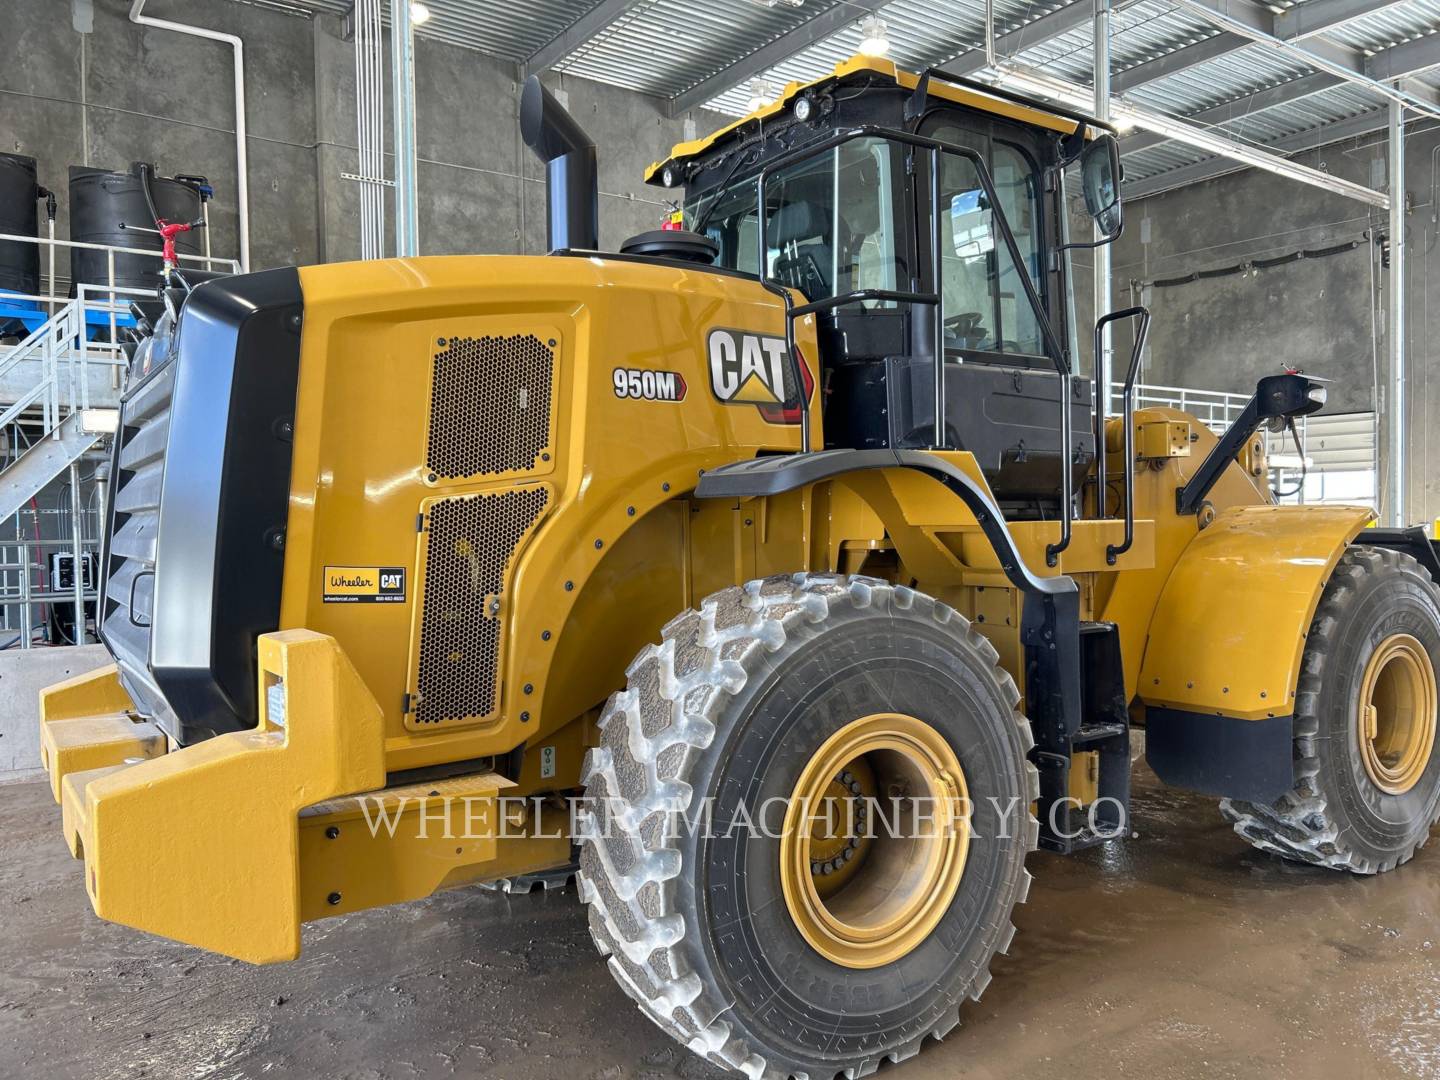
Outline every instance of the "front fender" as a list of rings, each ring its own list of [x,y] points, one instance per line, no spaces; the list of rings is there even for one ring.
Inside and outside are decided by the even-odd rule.
[[[1374,516],[1369,508],[1344,506],[1248,506],[1225,509],[1188,544],[1166,582],[1151,621],[1137,691],[1146,705],[1199,714],[1255,720],[1291,715],[1305,638],[1325,585],[1344,550]]]

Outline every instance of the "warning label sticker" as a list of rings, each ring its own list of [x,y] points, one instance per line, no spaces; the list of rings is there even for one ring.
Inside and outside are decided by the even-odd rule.
[[[396,603],[405,601],[405,569],[401,567],[326,566],[324,570],[323,599],[325,603]]]

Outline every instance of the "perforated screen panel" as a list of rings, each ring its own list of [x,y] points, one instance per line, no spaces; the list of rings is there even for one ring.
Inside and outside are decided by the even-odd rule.
[[[548,492],[545,488],[520,488],[497,493],[441,500],[430,506],[426,539],[417,681],[414,709],[414,721],[421,726],[485,718],[496,712],[505,583],[515,549],[547,508]]]
[[[555,339],[528,333],[503,336],[459,337],[444,339],[434,355],[426,464],[436,478],[450,479],[522,472],[532,469],[549,446]]]

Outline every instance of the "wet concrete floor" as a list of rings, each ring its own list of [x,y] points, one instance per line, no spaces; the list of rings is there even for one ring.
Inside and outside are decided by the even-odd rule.
[[[0,785],[0,1077],[90,1078],[163,1077],[503,1078],[507,1080],[706,1080],[720,1076],[651,1026],[614,984],[591,944],[574,890],[514,897],[471,888],[396,907],[309,926],[303,959],[290,965],[257,969],[101,922],[89,910],[79,872],[60,839],[57,809],[43,783]],[[890,1073],[899,1080],[1151,1078],[1440,1078],[1440,842],[1390,877],[1365,880],[1287,864],[1250,850],[1221,820],[1212,800],[1161,789],[1141,766],[1136,779],[1135,840],[1072,857],[1033,856],[1036,882],[1009,956],[996,959],[992,986],[950,1038]]]

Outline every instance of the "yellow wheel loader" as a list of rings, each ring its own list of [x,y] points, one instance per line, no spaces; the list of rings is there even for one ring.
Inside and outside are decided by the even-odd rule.
[[[859,57],[709,137],[679,146],[647,176],[680,205],[678,224],[598,252],[595,146],[535,80],[524,88],[522,130],[548,167],[550,255],[418,258],[276,270],[208,281],[180,272],[142,322],[117,436],[99,623],[115,665],[42,693],[43,756],[99,916],[258,964],[297,957],[304,922],[472,883],[543,881],[573,866],[594,938],[620,985],[657,1024],[701,1055],[753,1078],[858,1076],[948,1033],[1010,942],[1032,850],[1068,853],[1127,838],[1132,726],[1162,781],[1213,796],[1250,843],[1284,857],[1363,874],[1410,859],[1438,817],[1440,762],[1435,753],[1440,560],[1421,531],[1373,529],[1368,508],[1277,505],[1258,434],[1322,407],[1324,387],[1296,372],[1264,375],[1240,418],[1220,436],[1181,411],[1133,406],[1148,311],[1104,312],[1094,331],[1134,329],[1119,394],[1078,373],[1069,250],[1104,242],[1069,238],[1065,174],[1108,240],[1122,229],[1117,144],[1106,124],[960,78]]]

